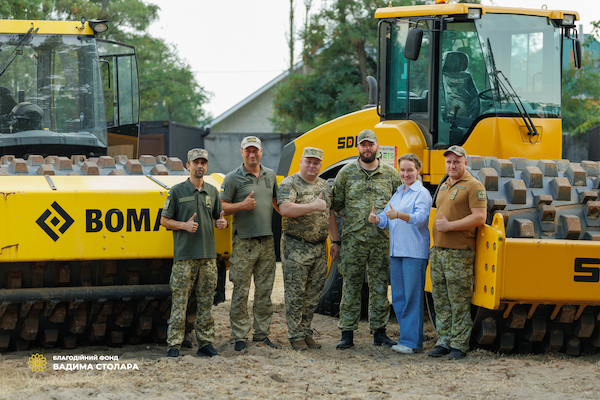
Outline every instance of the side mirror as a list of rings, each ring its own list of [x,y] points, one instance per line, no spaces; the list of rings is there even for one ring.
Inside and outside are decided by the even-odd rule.
[[[582,51],[581,42],[577,39],[573,39],[573,45],[574,61],[574,65],[576,69],[580,69],[581,68],[582,60]]]
[[[418,59],[422,43],[423,34],[423,30],[415,27],[411,27],[408,31],[404,52],[405,58],[415,61]]]

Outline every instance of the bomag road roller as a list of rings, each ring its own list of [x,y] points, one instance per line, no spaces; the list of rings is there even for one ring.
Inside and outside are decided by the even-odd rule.
[[[85,21],[76,22],[0,20],[0,281],[0,350],[26,349],[31,345],[74,347],[79,343],[138,343],[143,340],[165,341],[170,307],[169,281],[173,252],[173,236],[159,223],[164,200],[170,187],[186,179],[188,172],[179,158],[143,156],[136,160],[139,120],[139,88],[135,49],[131,46],[99,39],[96,34],[107,29],[107,21]],[[225,269],[231,246],[231,230],[216,231],[220,286],[215,302],[224,300]],[[223,175],[205,176],[207,182],[220,188]],[[187,323],[193,326],[195,305],[192,299]]]
[[[397,167],[396,158],[405,153],[415,153],[423,161],[422,180],[432,191],[446,179],[443,152],[451,145],[461,145],[467,150],[469,171],[485,185],[488,199],[488,223],[478,230],[472,315],[475,322],[471,345],[506,352],[562,351],[572,355],[595,352],[600,345],[600,183],[598,162],[571,163],[562,159],[561,80],[563,52],[571,52],[575,68],[581,65],[581,47],[575,27],[578,12],[495,7],[475,4],[437,4],[433,5],[380,8],[375,15],[378,20],[378,70],[374,100],[375,106],[335,119],[301,136],[284,148],[278,170],[279,176],[297,172],[302,150],[306,145],[324,148],[322,178],[333,179],[343,165],[357,157],[357,133],[366,128],[375,130],[379,140],[381,161]],[[337,314],[342,280],[333,264],[330,270],[319,308],[322,313]],[[435,321],[430,295],[426,293],[431,319]],[[425,291],[432,291],[428,280]]]

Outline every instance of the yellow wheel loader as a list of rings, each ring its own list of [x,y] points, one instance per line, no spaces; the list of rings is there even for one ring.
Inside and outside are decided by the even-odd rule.
[[[15,349],[24,350],[32,345],[74,347],[81,343],[104,343],[115,345],[152,340],[164,343],[170,308],[169,280],[173,253],[173,235],[159,224],[164,200],[170,187],[189,177],[181,159],[170,157],[137,156],[139,117],[139,88],[135,49],[131,46],[99,39],[96,34],[107,29],[107,21],[85,21],[76,22],[0,20],[0,255],[0,351]],[[214,302],[224,301],[225,271],[231,249],[231,229],[216,231],[220,288]],[[205,177],[207,182],[219,188],[223,177],[220,173]],[[195,307],[193,299],[187,320],[188,328],[193,327]]]
[[[488,223],[478,230],[472,315],[475,322],[471,345],[503,352],[561,351],[574,355],[596,352],[600,345],[600,185],[598,161],[571,162],[562,159],[561,86],[563,53],[571,52],[576,67],[580,67],[581,47],[575,27],[578,12],[495,7],[475,4],[436,4],[420,6],[380,8],[375,15],[378,20],[378,68],[373,107],[335,119],[301,136],[284,148],[277,174],[286,176],[298,170],[302,150],[306,145],[324,148],[322,178],[333,179],[342,166],[357,157],[357,133],[366,128],[375,130],[379,140],[381,161],[397,167],[395,160],[404,153],[415,153],[423,161],[422,180],[432,191],[446,179],[443,152],[451,145],[461,145],[467,150],[469,171],[486,186],[488,200]],[[333,264],[330,269],[318,311],[333,315],[338,312],[342,278]],[[431,320],[435,320],[430,294],[426,293]],[[425,291],[432,291],[428,280]]]

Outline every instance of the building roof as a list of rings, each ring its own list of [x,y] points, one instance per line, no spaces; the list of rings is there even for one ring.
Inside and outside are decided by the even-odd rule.
[[[269,90],[275,87],[279,83],[286,79],[289,75],[289,70],[287,70],[282,73],[257,90],[241,101],[211,121],[211,125],[215,125],[227,118],[258,97]],[[302,60],[294,65],[294,71],[298,71],[304,64]]]

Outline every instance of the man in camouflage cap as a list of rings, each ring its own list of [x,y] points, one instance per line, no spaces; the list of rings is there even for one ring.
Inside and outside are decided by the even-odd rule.
[[[282,266],[284,278],[286,319],[288,328],[288,337],[293,349],[299,351],[318,348],[322,346],[314,340],[311,322],[322,291],[327,273],[327,255],[326,240],[329,232],[332,242],[330,251],[333,262],[338,257],[340,246],[338,228],[334,213],[331,209],[332,192],[327,182],[318,176],[322,166],[323,150],[307,146],[302,153],[299,172],[285,178],[279,185],[277,197],[277,201],[282,218],[283,234],[281,244]]]
[[[195,330],[199,348],[197,356],[212,357],[218,355],[212,344],[214,340],[214,322],[211,311],[217,280],[216,251],[213,226],[224,230],[229,223],[224,219],[217,188],[203,181],[208,165],[208,155],[206,150],[197,148],[189,151],[186,167],[191,175],[187,180],[172,187],[169,192],[165,201],[161,218],[161,225],[173,231],[174,245],[174,260],[170,280],[170,285],[172,292],[172,303],[167,340],[169,357],[178,357],[180,347],[184,339],[186,314],[188,301],[195,283],[197,281],[196,292],[197,304]]]
[[[483,184],[467,172],[467,154],[463,147],[452,146],[444,152],[446,171],[449,177],[439,188],[435,206],[437,210],[434,221],[432,234],[434,242],[434,246],[431,251],[430,269],[438,339],[435,347],[427,354],[432,357],[441,357],[448,354],[448,359],[460,359],[465,357],[468,350],[472,324],[470,309],[474,283],[473,268],[475,256],[475,240],[477,227],[485,224],[487,213],[486,193]]]
[[[273,311],[271,297],[274,281],[276,264],[272,226],[273,207],[276,206],[277,188],[277,180],[274,171],[260,164],[263,152],[261,140],[256,135],[243,138],[241,145],[242,165],[227,175],[222,183],[221,202],[226,215],[233,215],[233,227],[235,238],[230,263],[229,278],[234,286],[231,299],[230,320],[236,351],[242,352],[247,349],[246,341],[251,327],[251,323],[248,312],[248,300],[250,287],[253,277],[255,286],[253,312],[254,317],[253,328],[253,341],[273,348],[279,347],[268,338]]]
[[[386,337],[385,330],[389,315],[388,289],[389,271],[389,244],[388,231],[380,229],[367,221],[373,206],[376,214],[383,210],[401,182],[398,171],[377,159],[378,144],[377,137],[372,130],[367,129],[358,134],[358,159],[349,163],[342,168],[336,177],[334,184],[332,209],[343,217],[342,247],[340,261],[338,268],[343,278],[342,297],[340,305],[340,317],[338,326],[342,332],[342,338],[336,348],[343,349],[353,346],[353,331],[357,329],[361,311],[361,292],[366,270],[369,286],[369,328],[374,335],[374,345],[391,347],[397,343]]]

